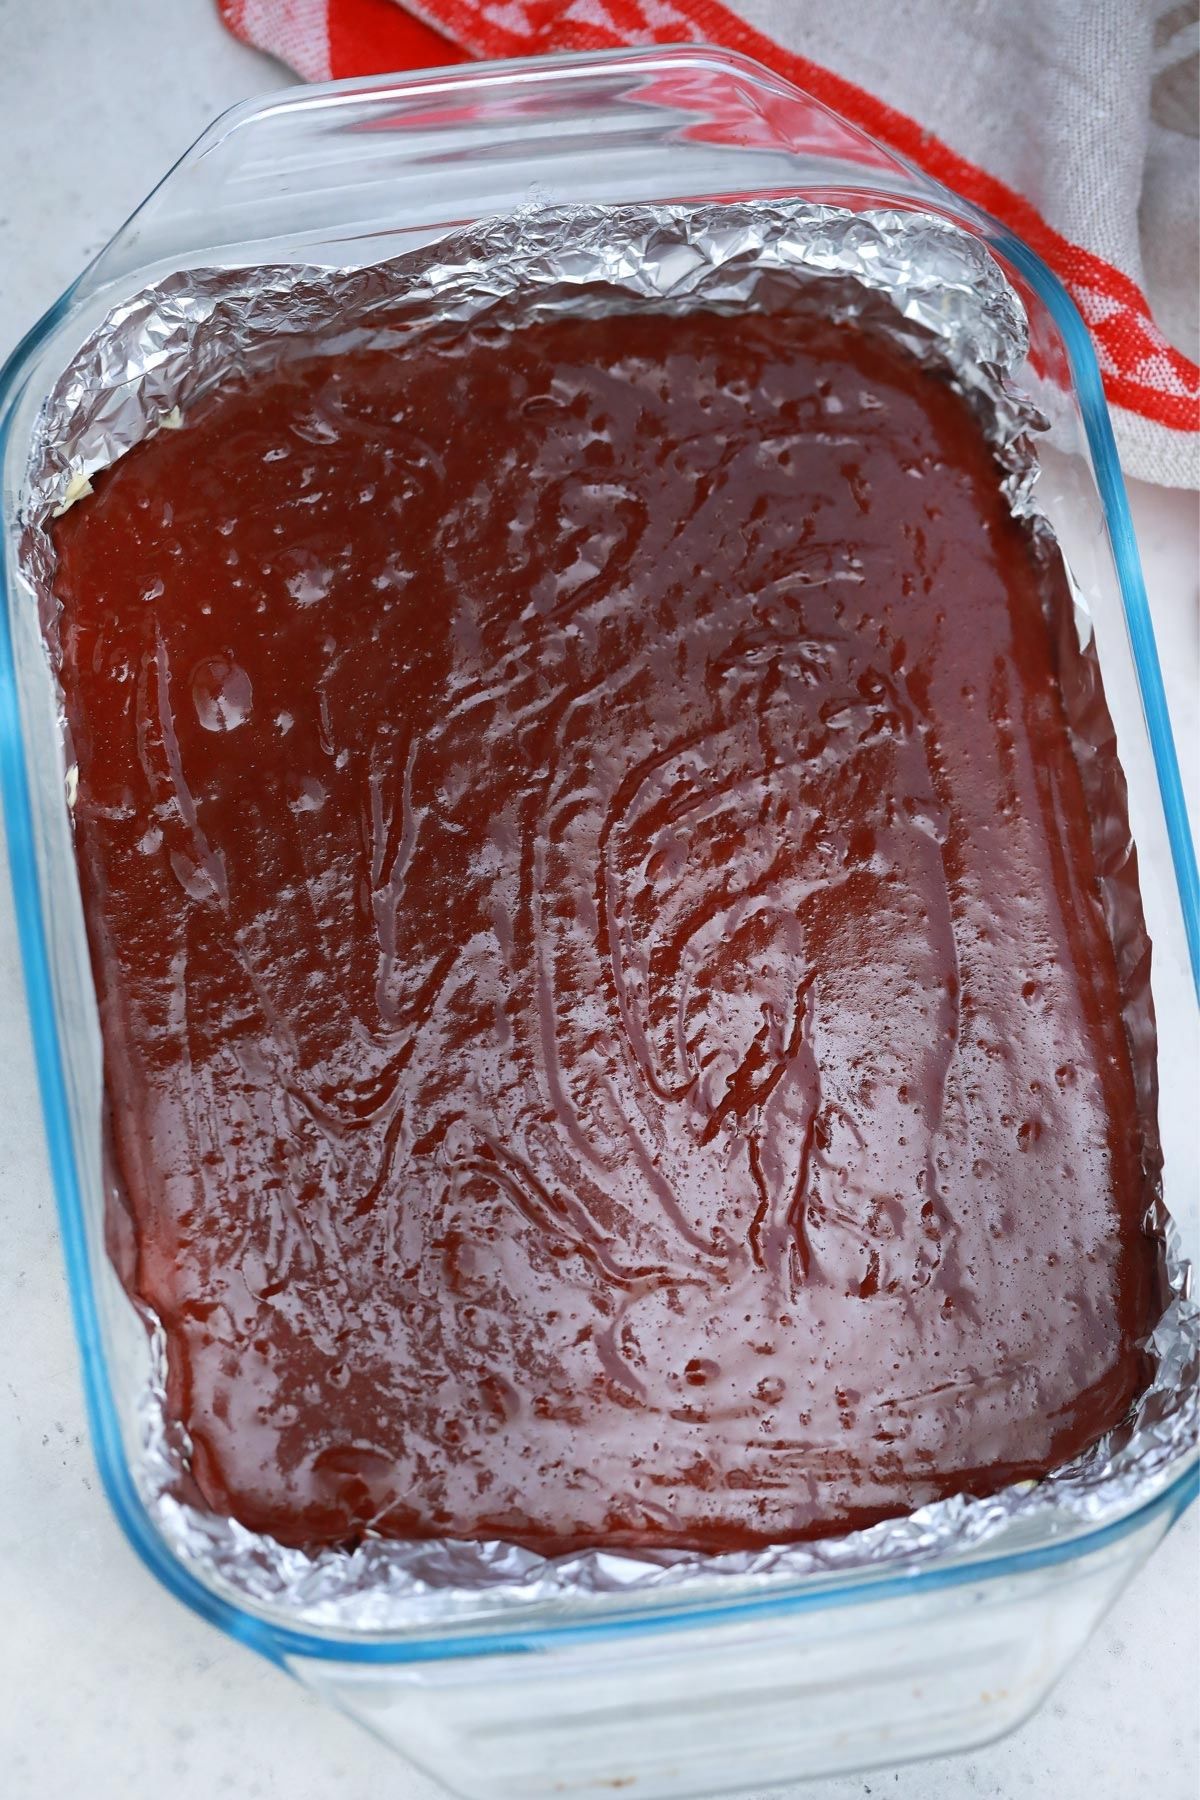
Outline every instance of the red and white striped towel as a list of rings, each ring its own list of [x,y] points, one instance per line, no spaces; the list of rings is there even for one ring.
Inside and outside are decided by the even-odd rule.
[[[741,51],[770,66],[1015,229],[1060,274],[1092,330],[1127,472],[1166,485],[1200,486],[1200,370],[1186,352],[1196,341],[1198,274],[1196,153],[1199,10],[1195,0],[738,0],[369,0],[217,0],[223,17],[238,37],[273,53],[309,80],[568,50],[600,50],[630,44],[707,41]]]

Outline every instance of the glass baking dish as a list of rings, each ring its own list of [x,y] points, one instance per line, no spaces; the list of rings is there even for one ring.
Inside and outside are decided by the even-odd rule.
[[[28,448],[38,408],[72,352],[112,307],[166,270],[279,262],[362,265],[430,241],[466,223],[532,204],[791,196],[936,211],[986,242],[1024,298],[1032,331],[1026,384],[1050,418],[1038,491],[1090,614],[1125,772],[1154,961],[1167,1202],[1193,1248],[1197,907],[1196,869],[1138,559],[1095,357],[1080,318],[1050,271],[1014,236],[762,67],[721,50],[689,47],[478,66],[299,90],[240,107],[216,121],[17,350],[0,379],[5,555],[0,661],[0,770],[32,1027],[93,1436],[106,1491],[130,1541],[159,1580],[201,1615],[288,1669],[461,1794],[487,1800],[610,1794],[628,1784],[647,1797],[732,1791],[965,1748],[1005,1732],[1038,1704],[1114,1597],[1198,1490],[1195,1449],[1159,1472],[1132,1501],[1084,1524],[1048,1511],[1040,1528],[1010,1528],[969,1553],[876,1572],[813,1576],[767,1590],[742,1583],[512,1608],[385,1632],[298,1629],[281,1610],[201,1579],[166,1547],[138,1495],[130,1358],[145,1357],[144,1332],[106,1257],[100,1039],[72,851],[56,703],[36,610],[14,576]]]

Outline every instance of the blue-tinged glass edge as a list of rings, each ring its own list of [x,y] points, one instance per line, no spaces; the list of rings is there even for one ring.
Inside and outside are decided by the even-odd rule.
[[[526,1629],[453,1631],[426,1637],[357,1641],[292,1629],[258,1617],[209,1589],[169,1552],[145,1511],[126,1460],[105,1358],[91,1273],[38,883],[29,783],[20,718],[4,565],[0,558],[0,774],[15,912],[44,1120],[93,1447],[103,1487],[125,1536],[149,1571],[193,1612],[276,1663],[295,1658],[383,1665],[546,1650],[556,1645],[794,1614],[943,1589],[1046,1568],[1101,1550],[1165,1514],[1171,1523],[1200,1493],[1200,1465],[1193,1461],[1163,1491],[1123,1518],[1055,1543],[944,1566],[909,1568],[883,1578],[850,1577],[843,1582],[785,1594],[744,1597],[693,1607],[667,1605],[632,1616],[540,1625]],[[1025,278],[1052,314],[1068,355],[1106,518],[1172,854],[1196,992],[1200,998],[1200,882],[1142,572],[1098,363],[1083,320],[1055,275],[1021,239],[943,189],[939,194]],[[69,311],[76,282],[25,336],[0,370],[0,470],[4,464],[16,397],[36,352]],[[928,193],[940,192],[920,171],[914,171]]]
[[[1143,573],[1099,365],[1085,323],[1063,285],[1043,261],[1017,236],[988,218],[986,235],[994,248],[1027,279],[1053,315],[1068,356],[1103,505],[1155,768],[1185,927],[1194,991],[1200,1001],[1200,880]]]

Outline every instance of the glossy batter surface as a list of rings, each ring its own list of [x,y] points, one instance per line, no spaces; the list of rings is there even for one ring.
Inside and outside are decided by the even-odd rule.
[[[1046,610],[1061,605],[1007,509],[980,429],[951,389],[853,328],[796,319],[644,316],[447,336],[403,353],[346,355],[231,384],[125,459],[57,527],[63,682],[78,763],[77,839],[103,1022],[115,1157],[134,1232],[128,1277],[169,1331],[172,1409],[192,1433],[195,1475],[209,1504],[294,1544],[351,1540],[362,1533],[502,1536],[550,1551],[588,1544],[735,1546],[841,1530],[963,1488],[982,1492],[1060,1463],[1117,1420],[1146,1376],[1142,1344],[1160,1299],[1157,1246],[1143,1232],[1146,1145]]]

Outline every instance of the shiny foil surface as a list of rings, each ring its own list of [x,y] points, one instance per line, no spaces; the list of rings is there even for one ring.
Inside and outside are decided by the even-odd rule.
[[[292,357],[419,345],[449,319],[497,326],[619,311],[781,311],[816,304],[826,318],[861,320],[951,376],[988,428],[1015,515],[1031,512],[1038,417],[1005,380],[1025,352],[1021,306],[984,250],[947,225],[920,215],[843,213],[825,207],[767,206],[541,213],[483,228],[386,267],[357,271],[198,271],[175,276],[119,309],[83,351],[48,403],[28,539],[31,575],[45,603],[52,573],[42,523],[85,491],[87,480],[155,426],[172,426],[217,381]],[[385,1629],[498,1603],[741,1579],[758,1583],[965,1549],[1007,1527],[1096,1517],[1139,1495],[1186,1442],[1194,1417],[1195,1317],[1154,1187],[1156,1146],[1147,1145],[1150,1209],[1167,1238],[1175,1295],[1153,1340],[1154,1376],[1129,1421],[1045,1482],[1017,1482],[988,1500],[932,1499],[906,1516],[806,1544],[770,1544],[770,1517],[735,1552],[704,1554],[704,1502],[697,1505],[693,1550],[656,1548],[631,1533],[632,1547],[545,1555],[551,1544],[367,1538],[356,1550],[297,1551],[200,1507],[190,1476],[204,1461],[163,1415],[169,1380],[162,1332],[151,1327],[156,1373],[143,1397],[143,1490],[169,1542],[211,1578],[298,1621]],[[705,1161],[708,1187],[755,1168],[755,1118],[804,1086],[801,1047],[808,990],[803,949],[750,896],[728,896],[708,952],[703,925],[657,912],[664,933],[684,951],[675,971],[681,1010],[676,1024],[640,1017],[640,979],[619,909],[642,905],[629,883],[639,829],[669,801],[670,773],[648,757],[636,792],[609,796],[618,821],[598,845],[614,907],[608,971],[625,1028],[643,1047],[653,1089],[690,1094],[689,1155]],[[1153,1114],[1153,1034],[1140,913],[1127,870],[1128,833],[1109,755],[1080,761],[1087,801],[1100,826],[1094,841],[1144,1114]],[[758,1034],[727,994],[728,1065],[688,1072],[687,986],[720,992],[718,944],[732,909],[763,937],[780,989]],[[935,1200],[922,1242],[896,1244],[896,1268],[869,1259],[849,1270],[835,1224],[820,1211],[796,1237],[811,1259],[792,1284],[825,1270],[830,1290],[865,1297],[919,1278],[922,1258],[942,1256]],[[696,1460],[712,1406],[718,1419],[744,1401],[756,1418],[776,1402],[699,1347],[687,1363],[680,1450]],[[735,739],[724,756],[709,731],[711,797],[753,860],[773,777],[741,766]],[[918,836],[938,853],[939,795],[931,789],[919,820],[879,821],[870,845],[835,842],[839,801],[811,794],[814,816],[834,814],[828,854],[861,881]],[[457,1178],[544,1201],[536,1227],[579,1238],[579,1220],[554,1219],[543,1169],[533,1176],[509,1138],[456,1157]],[[760,1150],[756,1180],[729,1187],[734,1232],[769,1261],[780,1197],[796,1173],[765,1165]],[[250,704],[244,671],[209,659],[191,687],[201,729],[234,734]],[[679,1250],[707,1279],[730,1262],[717,1235],[681,1217],[638,1257],[665,1269]],[[1085,628],[1074,691],[1063,693],[1078,748],[1111,736]],[[869,729],[904,712],[899,694],[865,689],[847,664],[846,724]],[[812,620],[796,650],[794,714],[807,666],[840,657],[834,616]],[[418,808],[410,795],[394,796],[398,851],[381,788],[377,852],[394,874]],[[636,1333],[608,1334],[614,1407],[637,1399]],[[730,639],[731,669],[770,737],[771,715],[749,645]],[[846,1148],[834,1142],[850,1113],[828,1095],[814,1153],[836,1167]],[[561,992],[547,1002],[570,1031],[584,1032],[586,1007]],[[1034,1103],[1025,1130],[1053,1132],[1053,1096]],[[797,868],[784,912],[800,918],[812,901]],[[317,806],[316,776],[297,767],[297,807]],[[799,1115],[776,1138],[805,1156]],[[740,1233],[739,1208],[759,1196],[761,1217]],[[686,892],[689,873],[681,839],[672,880]],[[852,1412],[858,1399],[830,1384],[830,1404]],[[192,859],[191,880],[202,887],[214,874]],[[623,521],[620,496],[608,495],[604,513]],[[1048,1001],[1031,974],[1031,1013]],[[1037,526],[1046,558],[1057,561],[1044,523]],[[432,1068],[452,1047],[431,1043]],[[617,1442],[618,1465],[638,1450]],[[923,680],[938,666],[932,640]],[[604,743],[601,713],[589,741]],[[55,609],[43,604],[52,642]],[[742,819],[737,794],[755,803]]]

